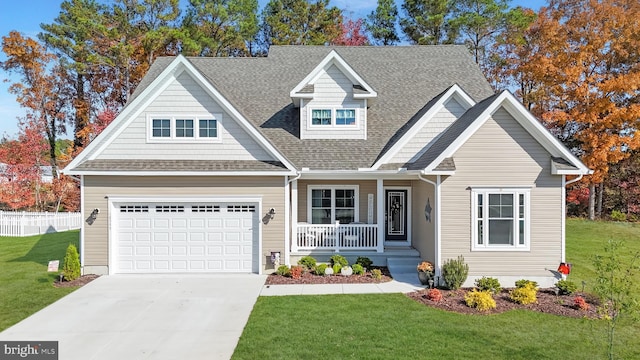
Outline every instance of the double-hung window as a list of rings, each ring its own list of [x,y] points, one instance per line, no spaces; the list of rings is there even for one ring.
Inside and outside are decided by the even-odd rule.
[[[357,126],[357,113],[356,109],[311,109],[311,125],[314,126]]]
[[[358,221],[358,190],[357,186],[310,186],[308,196],[308,217],[310,222],[314,224],[332,224],[338,221],[343,224],[346,224]]]
[[[529,250],[529,236],[530,218],[529,214],[530,190],[521,188],[514,189],[472,189],[473,247],[474,250]]]
[[[171,117],[159,116],[149,116],[149,131],[148,140],[152,142],[159,141],[178,141],[183,142],[187,141],[200,142],[220,141],[220,121],[221,115],[190,116]]]

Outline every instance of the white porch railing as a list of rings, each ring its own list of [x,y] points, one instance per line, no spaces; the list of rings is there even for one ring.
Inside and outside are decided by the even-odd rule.
[[[0,211],[0,236],[30,236],[42,234],[76,229],[80,229],[82,222],[82,218],[81,213],[77,212],[52,213],[44,212],[6,212]]]
[[[291,251],[308,250],[319,250],[317,249],[331,250],[338,252],[342,250],[378,250],[378,224],[316,224],[301,223],[297,224],[295,240]]]

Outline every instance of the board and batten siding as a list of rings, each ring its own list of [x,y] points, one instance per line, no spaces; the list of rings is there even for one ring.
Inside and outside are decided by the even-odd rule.
[[[502,107],[454,154],[456,174],[442,179],[442,261],[463,255],[470,268],[469,277],[494,276],[529,276],[548,277],[552,275],[547,269],[555,269],[561,260],[562,214],[562,177],[558,175],[551,175],[550,154]],[[472,244],[471,221],[471,189],[473,187],[531,187],[530,200],[530,251],[471,251]]]
[[[187,73],[183,72],[164,89],[152,102],[149,106],[140,113],[99,155],[96,159],[156,159],[177,160],[186,159],[209,160],[274,160],[272,156],[237,123],[234,119],[224,112],[222,107]],[[181,141],[165,141],[161,143],[148,142],[147,138],[150,131],[149,116],[160,118],[169,117],[192,119],[196,116],[212,115],[221,114],[223,119],[218,119],[218,127],[219,141],[201,142],[187,140]]]
[[[364,100],[353,99],[353,84],[350,79],[346,76],[334,65],[321,74],[314,85],[314,99],[310,100],[304,100],[300,110],[300,117],[301,121],[300,132],[301,139],[366,139],[366,111]],[[357,127],[347,126],[311,126],[310,121],[311,109],[337,109],[335,108],[356,109]]]
[[[346,180],[342,181],[320,180],[298,180],[298,222],[308,222],[307,213],[308,215],[308,185],[316,186],[320,185],[335,186],[341,186],[358,185],[359,191],[358,193],[359,199],[358,209],[359,213],[359,222],[367,223],[368,207],[368,194],[374,194],[374,202],[373,223],[376,224],[376,219],[377,211],[375,210],[377,205],[376,184],[376,180],[366,180],[358,181]]]
[[[109,215],[108,197],[178,197],[182,196],[199,198],[214,197],[234,197],[232,196],[262,198],[262,213],[257,217],[261,220],[267,210],[271,208],[276,209],[276,216],[267,223],[262,225],[262,270],[271,265],[266,259],[267,254],[273,251],[279,251],[284,254],[284,241],[285,237],[284,220],[284,203],[285,195],[283,177],[146,177],[112,176],[84,176],[84,218],[88,218],[93,209],[97,208],[101,211],[92,225],[84,224],[84,260],[83,267],[91,269],[107,269],[109,256],[108,231]]]
[[[418,131],[415,134],[403,148],[398,151],[388,163],[401,163],[412,162],[419,158],[427,150],[427,145],[441,133],[457,119],[462,116],[466,110],[459,102],[452,98],[445,103],[443,108],[439,111]]]

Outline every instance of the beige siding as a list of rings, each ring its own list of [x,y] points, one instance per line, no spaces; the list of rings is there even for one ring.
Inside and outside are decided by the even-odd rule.
[[[303,105],[300,110],[301,126],[301,139],[323,139],[327,138],[338,139],[364,139],[366,136],[365,128],[366,111],[364,100],[353,100],[353,84],[335,65],[330,67],[327,71],[322,73],[314,85],[314,99],[308,101],[304,100]],[[357,123],[357,128],[349,126],[334,126],[312,127],[310,117],[311,113],[311,109],[335,109],[342,108],[356,109]]]
[[[547,276],[552,275],[544,268],[551,269],[557,267],[561,257],[562,181],[561,176],[552,176],[550,168],[550,154],[503,109],[499,109],[454,155],[456,166],[456,175],[444,179],[442,185],[442,260],[463,255],[470,267],[470,276]],[[530,251],[497,251],[489,252],[471,251],[471,186],[497,187],[502,186],[532,186],[530,203]]]
[[[435,241],[436,207],[435,190],[434,186],[423,181],[413,181],[412,184],[412,240],[412,246],[419,251],[422,258],[435,263]],[[425,214],[425,208],[428,200],[432,208],[431,215],[431,222],[427,221]],[[435,177],[429,177],[429,179],[435,182]]]
[[[262,198],[262,207],[263,213],[271,208],[275,208],[277,215],[267,224],[262,226],[262,266],[272,266],[264,259],[272,251],[281,251],[284,255],[284,216],[279,214],[284,214],[284,181],[282,177],[127,177],[105,176],[84,176],[84,199],[85,219],[94,208],[99,208],[100,212],[95,222],[91,225],[85,224],[84,238],[85,244],[84,253],[85,257],[83,266],[108,266],[108,227],[109,215],[108,198],[122,196],[157,197],[183,196],[188,197],[217,197],[241,196]],[[261,219],[263,214],[258,214]]]
[[[205,90],[192,79],[190,75],[183,72],[137,117],[105,149],[97,158],[102,159],[121,159],[125,157],[132,159],[161,159],[236,160],[274,160],[236,121],[223,111],[222,107],[207,94]],[[154,143],[147,140],[150,129],[150,118],[175,117],[192,118],[196,116],[212,116],[220,113],[223,117],[218,120],[218,131],[220,138],[220,142],[202,142],[190,141]]]
[[[410,161],[414,161],[422,155],[431,141],[458,118],[466,111],[456,99],[450,99],[439,112],[432,117],[421,129],[417,131],[413,137],[388,163],[404,163]]]
[[[359,189],[359,221],[365,223],[367,222],[368,207],[368,194],[374,194],[374,213],[373,215],[374,223],[376,223],[376,204],[377,200],[376,189],[376,180],[348,181],[309,180],[298,180],[298,222],[308,222],[307,216],[308,208],[308,185],[358,185]]]

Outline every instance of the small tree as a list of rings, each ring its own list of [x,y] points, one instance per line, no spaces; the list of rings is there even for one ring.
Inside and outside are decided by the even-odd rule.
[[[73,244],[69,244],[64,259],[63,271],[64,279],[67,281],[72,281],[80,277],[81,273],[81,267],[80,263],[79,256],[77,249]]]
[[[632,255],[630,261],[621,256],[627,252],[622,241],[609,240],[605,248],[604,254],[599,254],[594,257],[594,264],[597,275],[594,290],[601,299],[601,304],[598,309],[600,313],[606,321],[607,325],[608,357],[614,359],[614,341],[616,325],[621,316],[628,315],[635,317],[639,314],[639,299],[634,290],[634,277],[638,269],[638,260],[640,256],[638,252]]]

